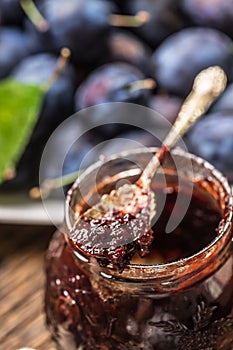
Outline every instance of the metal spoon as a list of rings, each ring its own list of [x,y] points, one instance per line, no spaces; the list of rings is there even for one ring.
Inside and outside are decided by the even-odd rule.
[[[123,216],[129,214],[136,218],[132,227],[130,225],[125,236],[125,228],[122,228],[122,240],[118,229],[117,233],[118,235],[116,241],[114,238],[114,232],[109,236],[100,237],[96,249],[92,246],[91,253],[101,257],[108,257],[107,250],[114,252],[114,249],[124,246],[126,254],[128,253],[127,246],[128,244],[131,255],[133,249],[131,243],[138,241],[140,246],[141,239],[146,230],[150,230],[150,222],[155,213],[156,205],[156,198],[154,198],[154,194],[151,190],[151,181],[162,162],[166,154],[176,143],[179,139],[208,109],[214,100],[224,91],[227,81],[224,71],[219,66],[212,66],[199,73],[195,79],[192,90],[184,102],[175,122],[165,139],[161,147],[146,166],[138,180],[132,184],[125,184],[117,189],[112,191],[108,194],[104,194],[101,198],[100,202],[89,209],[77,220],[74,226],[74,231],[80,229],[80,219],[89,220],[94,219],[98,222],[101,218],[110,217],[115,212],[121,212]],[[80,243],[81,237],[76,233],[74,236],[77,245],[82,249],[90,252],[86,247],[97,240],[87,239],[86,243]],[[93,227],[88,235],[95,235],[95,227]],[[130,227],[134,229],[130,237],[128,233]],[[96,228],[99,229],[98,223]]]

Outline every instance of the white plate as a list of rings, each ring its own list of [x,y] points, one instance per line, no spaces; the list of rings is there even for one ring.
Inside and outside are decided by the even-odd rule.
[[[22,195],[17,194],[17,195],[12,194],[4,195],[0,194],[0,223],[15,224],[42,225],[59,225],[62,223],[64,216],[64,201],[51,199],[46,201],[46,209],[42,202],[38,200],[33,200],[22,194]]]

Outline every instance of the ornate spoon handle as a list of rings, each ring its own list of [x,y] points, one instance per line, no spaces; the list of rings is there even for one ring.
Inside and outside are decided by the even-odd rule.
[[[159,151],[155,154],[147,165],[138,181],[136,182],[147,184],[148,186],[155,173],[160,165],[160,163],[163,158],[165,153],[174,146],[181,136],[205,113],[213,102],[224,90],[226,86],[227,80],[225,73],[219,66],[212,66],[202,71],[196,76],[191,93],[189,94],[184,102],[173,126],[164,140],[162,146]]]

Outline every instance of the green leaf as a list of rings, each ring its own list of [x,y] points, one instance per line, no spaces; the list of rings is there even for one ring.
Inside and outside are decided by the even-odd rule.
[[[8,78],[0,82],[0,184],[6,177],[6,175],[9,170],[14,169],[29,140],[36,122],[38,118],[44,94],[44,90],[42,86],[30,85],[21,83],[11,78]]]

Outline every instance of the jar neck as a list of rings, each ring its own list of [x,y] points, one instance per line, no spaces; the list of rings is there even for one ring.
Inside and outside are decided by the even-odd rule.
[[[232,190],[225,177],[208,163],[197,157],[191,155],[179,150],[173,150],[172,153],[180,162],[178,165],[181,170],[181,176],[188,176],[188,179],[197,184],[199,179],[204,190],[215,200],[221,214],[221,221],[216,229],[217,233],[215,239],[200,251],[193,255],[173,262],[161,264],[142,265],[128,264],[122,272],[117,271],[111,264],[103,267],[99,264],[98,260],[95,256],[90,257],[71,243],[74,254],[81,264],[83,264],[86,270],[90,270],[94,275],[109,283],[113,282],[121,288],[151,288],[159,293],[165,293],[182,289],[192,285],[214,273],[228,258],[231,253],[232,249],[233,213],[233,199]],[[81,176],[68,193],[66,207],[66,212],[67,238],[72,227],[72,222],[75,211],[75,207],[81,196],[79,191],[80,183],[87,187],[85,189],[86,196],[90,196],[91,183],[87,183],[101,164],[97,163]],[[193,172],[187,175],[186,159],[192,162]],[[106,169],[114,169],[114,158]],[[119,172],[119,163],[115,173]],[[171,172],[171,164],[168,170]],[[111,176],[108,174],[107,179]],[[82,207],[79,202],[79,207]]]

